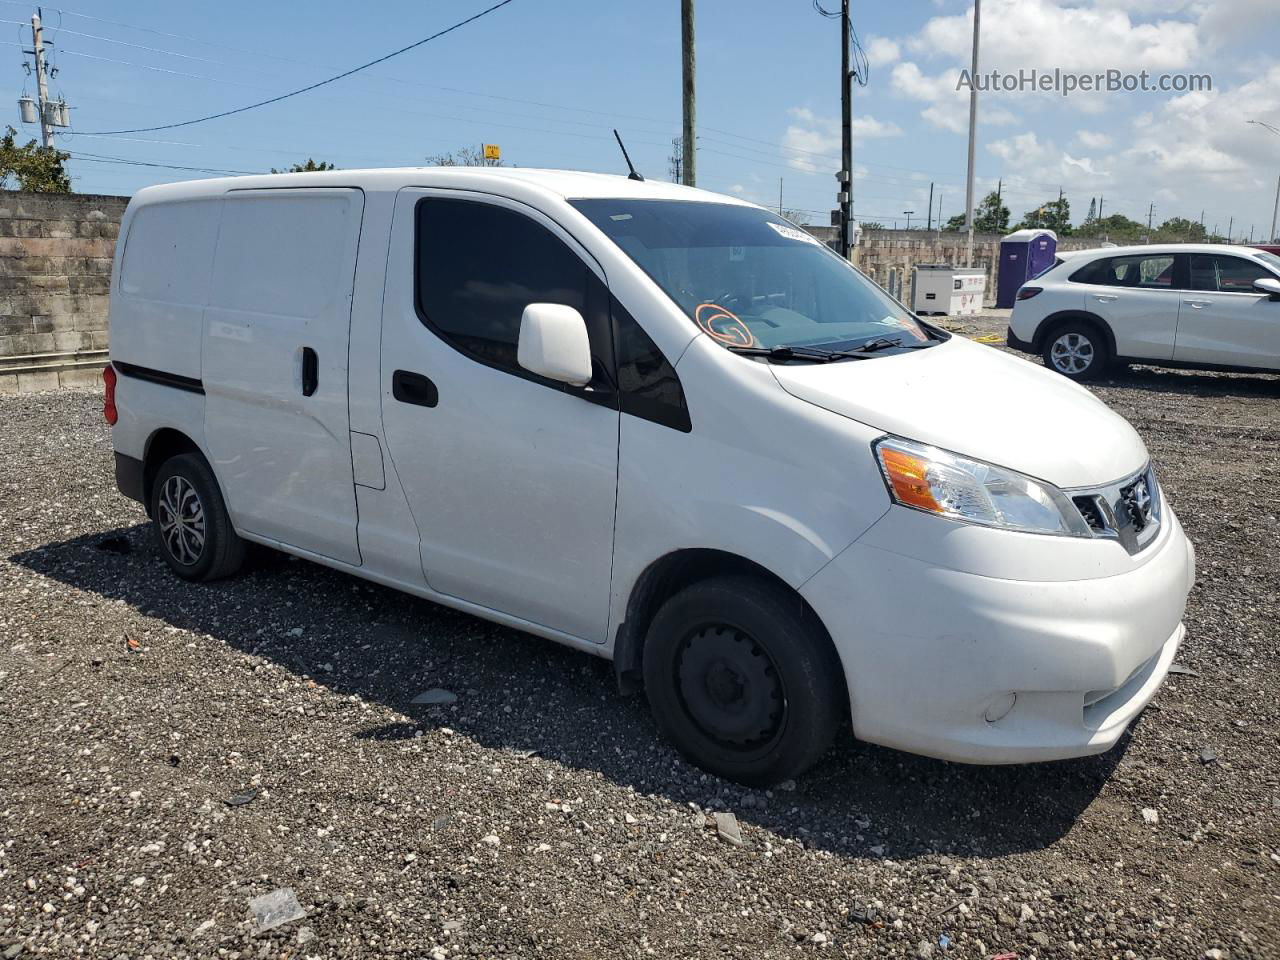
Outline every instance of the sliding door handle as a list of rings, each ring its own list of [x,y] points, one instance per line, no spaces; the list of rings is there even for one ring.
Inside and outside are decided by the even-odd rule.
[[[399,402],[427,407],[435,407],[438,402],[438,391],[436,385],[424,375],[402,370],[395,370],[392,380],[393,396]]]
[[[301,365],[302,395],[309,397],[314,394],[318,386],[318,357],[313,348],[303,346],[302,351]]]

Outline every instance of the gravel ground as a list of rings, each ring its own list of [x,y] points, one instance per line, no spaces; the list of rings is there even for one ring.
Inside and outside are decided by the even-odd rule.
[[[607,663],[300,561],[264,556],[247,575],[211,586],[189,586],[170,575],[150,543],[141,508],[114,492],[108,435],[95,394],[68,392],[0,399],[0,957],[545,957],[662,956],[1028,957],[1280,957],[1280,626],[1280,378],[1216,376],[1138,369],[1095,388],[1146,437],[1167,492],[1199,550],[1199,582],[1191,598],[1183,662],[1196,673],[1175,675],[1115,751],[1087,760],[1003,769],[950,765],[844,740],[815,771],[787,789],[753,792],[702,774],[658,741],[642,700],[619,697]],[[301,905],[281,927],[259,932],[249,902],[288,887]],[[742,845],[720,838],[710,813],[736,814]],[[438,686],[458,695],[450,706],[413,706],[414,696]]]

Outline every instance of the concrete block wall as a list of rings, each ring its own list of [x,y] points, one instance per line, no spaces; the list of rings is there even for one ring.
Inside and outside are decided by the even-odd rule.
[[[0,190],[0,392],[24,391],[96,382],[107,345],[107,316],[112,258],[127,197],[75,194],[42,194]]]

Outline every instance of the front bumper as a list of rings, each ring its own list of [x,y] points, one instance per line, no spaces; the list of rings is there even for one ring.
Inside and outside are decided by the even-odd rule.
[[[1181,621],[1194,575],[1194,550],[1170,509],[1159,537],[1123,571],[1094,579],[1006,579],[945,568],[862,542],[855,543],[805,584],[801,591],[829,629],[841,657],[849,689],[854,733],[867,741],[948,760],[977,763],[1009,763],[1062,759],[1107,751],[1157,692],[1185,634]],[[1035,537],[1049,564],[1062,544],[1057,538]],[[1098,548],[1122,548],[1098,542]]]

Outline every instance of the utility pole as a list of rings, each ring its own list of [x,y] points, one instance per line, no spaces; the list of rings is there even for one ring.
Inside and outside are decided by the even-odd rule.
[[[689,186],[696,186],[695,78],[694,0],[681,0],[682,72],[682,99],[683,113],[682,136],[682,182]]]
[[[906,230],[910,231],[910,217],[916,212],[913,210],[903,211],[906,218]]]
[[[1232,240],[1233,226],[1234,222],[1234,218],[1232,215],[1229,219],[1229,225],[1226,239],[1228,244],[1230,244]]]
[[[850,258],[852,243],[853,178],[852,159],[852,120],[850,54],[849,44],[850,34],[850,0],[841,0],[841,88],[842,134],[840,185],[839,197],[841,214],[840,232],[841,254],[846,260]]]
[[[927,222],[926,229],[931,231],[932,227],[934,185],[931,181],[930,188],[929,201],[927,209]]]
[[[940,233],[944,223],[942,216],[942,192],[939,190],[937,221],[937,228]]]
[[[32,15],[31,20],[33,39],[33,46],[38,96],[38,118],[41,130],[42,147],[47,148],[53,147],[53,132],[49,107],[51,103],[48,93],[47,76],[41,19],[38,12]]]
[[[1097,213],[1097,219],[1101,222],[1103,215],[1103,205],[1105,200],[1104,196],[1100,195],[1099,197]]]
[[[1280,242],[1280,234],[1277,233],[1277,218],[1280,213],[1280,178],[1278,176],[1275,202],[1273,208],[1273,215],[1270,234],[1271,233],[1270,241],[1273,243]]]
[[[1273,209],[1273,215],[1271,231],[1271,241],[1276,242],[1280,238],[1280,234],[1277,234],[1277,214],[1280,213],[1280,178],[1277,182],[1276,200]],[[1259,120],[1252,119],[1245,122],[1260,126],[1272,133],[1280,136],[1280,129],[1273,125]]]
[[[778,215],[783,217],[783,178],[779,177],[779,182]]]
[[[1148,226],[1148,231],[1146,239],[1147,244],[1151,242],[1151,235],[1153,218],[1154,202],[1149,205]]]
[[[966,250],[966,266],[972,266],[974,238],[974,187],[977,103],[978,97],[976,80],[979,66],[980,8],[981,0],[974,0],[973,31],[970,102],[969,107],[969,129],[965,211],[965,222],[967,235]]]

